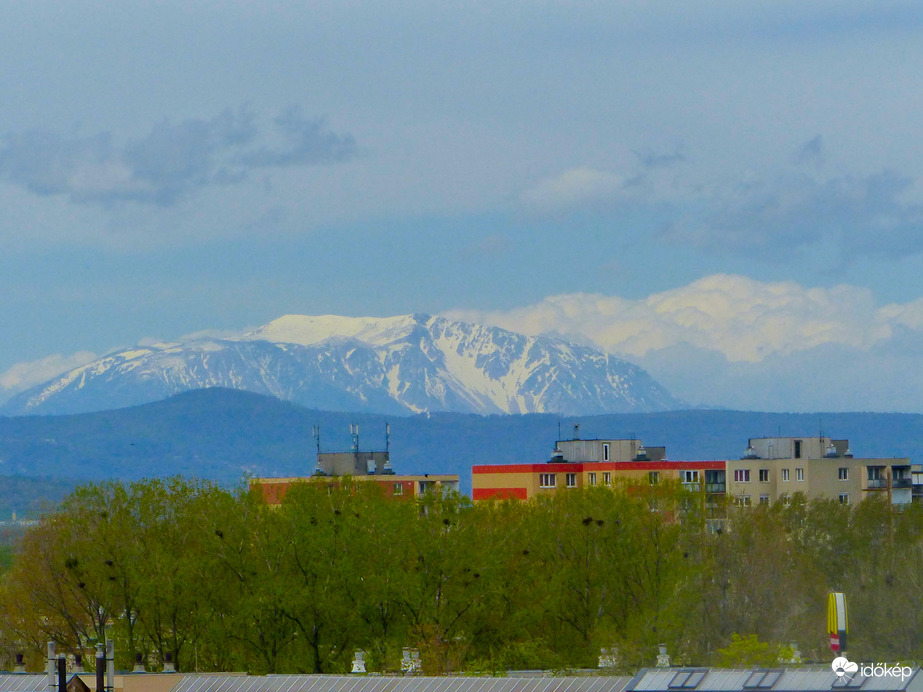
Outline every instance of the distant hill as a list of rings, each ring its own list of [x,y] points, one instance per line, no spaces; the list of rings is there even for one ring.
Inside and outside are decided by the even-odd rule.
[[[496,328],[419,314],[385,318],[288,315],[240,337],[139,346],[111,354],[70,371],[11,399],[0,410],[7,415],[79,413],[115,409],[160,400],[176,393],[212,387],[224,387],[270,395],[317,409],[373,412],[394,415],[439,411],[490,413],[551,412],[573,414],[650,411],[683,408],[683,404],[641,368],[597,350],[545,336],[532,337]]]
[[[4,536],[10,532],[16,533],[16,526],[13,521],[15,513],[15,521],[32,520],[37,518],[46,511],[53,510],[59,502],[72,492],[79,482],[71,478],[31,477],[19,475],[0,476],[0,546],[10,543]]]
[[[557,437],[571,438],[573,423],[580,423],[580,437],[639,437],[648,445],[666,445],[669,460],[738,458],[746,447],[748,438],[773,435],[810,436],[822,433],[838,438],[848,438],[856,456],[906,456],[923,461],[923,416],[915,414],[850,413],[789,414],[707,410],[569,417],[546,414],[487,415],[447,413],[392,416],[311,410],[267,396],[226,389],[207,389],[183,393],[159,402],[110,411],[80,415],[0,417],[0,474],[65,479],[130,479],[177,474],[207,478],[230,486],[239,483],[245,475],[272,476],[308,475],[313,471],[316,447],[312,435],[313,425],[321,426],[321,447],[327,451],[350,449],[349,424],[359,423],[361,449],[384,448],[386,422],[390,422],[392,460],[397,473],[459,473],[464,491],[470,491],[470,469],[473,464],[547,461]]]

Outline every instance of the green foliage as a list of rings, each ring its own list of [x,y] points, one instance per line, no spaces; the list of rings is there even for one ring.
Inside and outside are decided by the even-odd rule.
[[[291,488],[280,507],[266,507],[258,496],[242,490],[230,492],[205,482],[175,478],[82,486],[25,533],[0,589],[0,657],[26,645],[38,660],[45,642],[53,638],[63,650],[90,655],[94,641],[115,637],[118,666],[128,666],[137,651],[161,662],[171,652],[181,670],[246,670],[256,673],[347,672],[355,649],[365,649],[370,670],[396,671],[403,646],[420,649],[425,672],[594,667],[601,647],[618,651],[618,669],[629,671],[654,662],[657,644],[664,641],[678,664],[774,665],[791,657],[791,648],[767,642],[795,642],[808,660],[827,661],[825,617],[827,591],[846,591],[850,609],[850,651],[861,660],[909,660],[923,658],[923,617],[918,602],[923,571],[923,512],[917,504],[900,510],[872,498],[855,507],[796,497],[788,507],[710,508],[678,486],[586,488],[526,502],[500,501],[476,504],[457,494],[429,494],[418,500],[387,499],[375,483],[310,481]]]
[[[793,649],[789,646],[760,642],[756,634],[741,636],[734,632],[728,646],[717,651],[717,666],[725,668],[757,667],[769,668],[777,666],[781,663],[791,661],[794,654]]]

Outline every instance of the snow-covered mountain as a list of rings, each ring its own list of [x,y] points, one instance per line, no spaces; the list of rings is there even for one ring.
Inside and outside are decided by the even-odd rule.
[[[179,392],[210,387],[226,387],[271,395],[313,408],[405,414],[429,411],[488,413],[550,412],[573,415],[666,410],[684,406],[641,369],[602,352],[549,337],[530,337],[500,329],[416,314],[386,318],[355,318],[335,316],[285,316],[240,337],[140,346],[111,354],[55,378],[10,400],[2,410],[6,415],[75,413],[124,407],[159,400]]]

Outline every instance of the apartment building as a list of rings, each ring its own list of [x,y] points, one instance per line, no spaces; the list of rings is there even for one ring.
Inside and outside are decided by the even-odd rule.
[[[509,498],[526,500],[538,495],[554,493],[582,487],[609,486],[622,482],[653,485],[668,481],[675,481],[692,490],[718,495],[725,494],[725,461],[668,461],[664,447],[645,447],[640,439],[557,440],[552,456],[547,462],[499,465],[476,465],[472,467],[472,500],[478,501],[494,498]]]
[[[837,440],[821,436],[809,437],[779,437],[751,438],[741,459],[727,460],[727,493],[734,502],[740,505],[786,503],[796,493],[802,493],[810,499],[821,498],[837,500],[845,504],[854,504],[873,494],[883,494],[896,506],[923,498],[923,476],[920,463],[912,464],[908,458],[877,458],[855,457],[847,440]]]
[[[376,483],[382,488],[385,495],[397,499],[413,499],[435,489],[459,490],[459,476],[455,474],[422,474],[404,475],[390,474],[384,475],[362,474],[348,476],[355,481]],[[292,486],[301,483],[336,483],[342,476],[308,476],[304,477],[254,478],[249,481],[249,491],[259,493],[268,506],[281,504],[285,495]]]
[[[923,500],[923,466],[906,458],[854,457],[847,440],[817,436],[750,438],[745,452],[739,459],[708,461],[667,461],[665,447],[647,447],[638,439],[558,440],[548,462],[499,465],[476,465],[472,467],[472,500],[479,501],[494,498],[528,499],[571,489],[626,482],[652,485],[669,480],[680,483],[688,489],[705,493],[707,503],[717,505],[724,496],[740,505],[787,503],[795,493],[803,493],[808,499],[825,498],[852,505],[873,494],[880,494],[896,505]]]
[[[249,481],[249,491],[259,493],[268,505],[280,505],[288,490],[295,484],[310,482],[321,483],[335,483],[340,478],[348,476],[355,481],[376,483],[381,486],[386,496],[398,499],[412,499],[436,489],[459,491],[460,481],[458,474],[425,474],[399,475],[394,472],[390,458],[390,429],[386,425],[385,436],[385,449],[363,451],[360,447],[358,425],[352,425],[350,431],[352,438],[351,450],[330,452],[321,450],[319,428],[315,426],[314,433],[317,448],[315,468],[312,476],[296,477],[254,478]]]

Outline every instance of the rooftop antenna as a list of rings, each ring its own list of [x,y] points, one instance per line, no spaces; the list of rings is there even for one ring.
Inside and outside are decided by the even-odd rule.
[[[559,418],[558,423],[558,435],[557,439],[560,440],[562,439],[561,425],[561,421]]]
[[[386,448],[385,452],[389,452],[390,448],[390,424],[386,422]]]
[[[320,425],[313,425],[313,435],[315,442],[318,455],[321,449],[320,444]]]
[[[359,424],[350,424],[350,430],[352,437],[352,447],[354,453],[358,453],[359,449]]]

